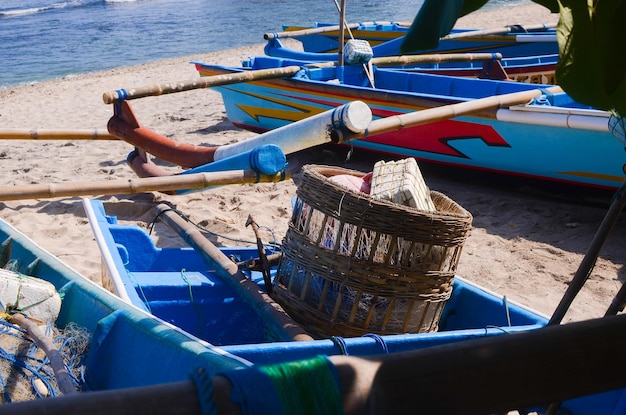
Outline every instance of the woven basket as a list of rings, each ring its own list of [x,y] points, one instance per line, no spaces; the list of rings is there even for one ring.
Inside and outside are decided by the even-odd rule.
[[[445,195],[431,191],[431,196],[438,212],[429,212],[374,199],[363,193],[356,192],[330,181],[328,177],[340,174],[349,174],[362,177],[364,173],[333,167],[309,165],[303,167],[303,177],[297,191],[297,197],[289,227],[283,242],[283,256],[274,284],[273,297],[296,320],[313,335],[318,337],[341,336],[360,336],[368,333],[387,334],[412,333],[436,331],[443,307],[451,294],[455,270],[472,222],[471,214]]]

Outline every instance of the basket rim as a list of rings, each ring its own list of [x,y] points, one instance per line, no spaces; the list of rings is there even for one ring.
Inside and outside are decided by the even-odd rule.
[[[303,175],[308,175],[315,180],[322,181],[325,186],[329,186],[338,192],[349,193],[351,197],[365,201],[371,205],[383,207],[387,209],[392,209],[399,210],[409,215],[420,214],[443,219],[455,219],[472,222],[473,216],[470,212],[461,205],[443,193],[429,189],[431,193],[443,198],[452,204],[458,212],[444,211],[428,211],[384,200],[374,198],[367,194],[354,191],[329,180],[322,180],[338,174],[347,174],[362,178],[368,174],[360,171],[334,166],[327,165],[307,164],[302,167],[302,171]]]

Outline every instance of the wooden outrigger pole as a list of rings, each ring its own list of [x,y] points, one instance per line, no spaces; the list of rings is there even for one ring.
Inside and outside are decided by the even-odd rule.
[[[67,182],[13,186],[0,186],[0,201],[81,196],[120,194],[132,194],[150,191],[171,191],[185,189],[193,189],[224,185],[282,181],[289,178],[288,172],[271,175],[259,175],[256,171],[235,170],[231,171],[202,173],[161,177],[139,178],[101,181]]]
[[[114,91],[103,92],[103,103],[110,104],[152,96],[156,96],[238,83],[280,78],[292,77],[304,68],[319,68],[337,66],[336,62],[318,62],[300,66],[295,65],[277,68],[244,71],[235,73],[217,75],[133,88],[124,88]],[[457,53],[455,54],[440,54],[406,55],[371,58],[371,64],[379,66],[387,66],[406,65],[424,63],[463,62],[500,60],[503,56],[499,53]]]
[[[0,129],[0,140],[118,140],[118,138],[112,135],[105,129],[84,129],[68,130],[46,129],[38,129],[34,130],[30,129]]]

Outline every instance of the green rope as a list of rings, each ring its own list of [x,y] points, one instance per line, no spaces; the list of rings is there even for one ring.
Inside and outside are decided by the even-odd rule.
[[[204,326],[204,314],[200,305],[200,304],[195,302],[194,299],[192,289],[192,285],[186,273],[186,269],[182,268],[180,272],[181,277],[188,287],[190,303],[196,314],[196,329],[195,333],[191,333],[196,335],[201,336],[202,330]]]
[[[192,287],[190,282],[185,273],[186,271],[186,269],[184,268],[180,270],[181,277],[188,287],[190,300],[193,305],[194,302],[192,290]]]
[[[132,279],[136,286],[139,292],[141,299],[146,307],[149,313],[152,314],[152,311],[148,300],[145,294],[141,285],[136,277],[131,271],[126,268],[126,271],[130,278]]]
[[[303,414],[343,414],[343,406],[336,373],[332,364],[325,356],[318,356],[310,359],[265,366],[261,366],[259,370],[266,374],[271,380],[281,401],[283,413],[288,414],[296,413]]]

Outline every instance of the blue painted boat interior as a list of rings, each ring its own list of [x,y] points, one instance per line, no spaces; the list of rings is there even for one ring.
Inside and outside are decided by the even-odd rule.
[[[383,90],[396,91],[401,94],[414,93],[421,96],[443,100],[457,99],[462,101],[542,88],[548,88],[553,85],[545,85],[516,82],[446,76],[378,68],[374,67],[374,74],[376,89]],[[291,66],[302,66],[303,70],[292,78],[316,82],[326,82],[341,77],[343,85],[353,87],[361,87],[369,89],[369,81],[361,66],[328,67],[322,68],[310,66],[310,62],[262,56],[258,56],[243,62],[243,68],[255,70]],[[540,102],[541,105],[574,108],[591,108],[577,103],[564,93],[553,94],[547,93]]]
[[[422,51],[419,53],[468,52],[487,52],[498,51],[505,57],[526,56],[544,54],[558,53],[558,46],[555,39],[529,42],[501,41],[497,40],[485,41],[480,39],[472,40],[467,38],[460,40],[442,40],[436,48]],[[336,37],[321,33],[317,34],[294,37],[302,43],[303,51],[291,50],[287,53],[309,56],[310,60],[324,60],[328,61],[337,60],[337,53],[326,52],[330,50],[336,50],[337,44]],[[372,46],[372,51],[375,57],[400,55],[400,46],[403,41],[403,37],[397,37],[393,39],[386,38],[380,43]],[[407,29],[402,29],[395,25],[366,26],[356,30],[398,31],[403,32]],[[541,36],[542,34],[554,37],[555,30],[547,28],[527,33]],[[453,29],[450,34],[472,31],[474,29]],[[513,31],[511,35],[512,40],[517,35],[522,35],[526,33]],[[272,39],[268,42],[276,42],[280,39]]]
[[[245,367],[248,363],[234,356],[230,356],[208,344],[195,341],[188,335],[125,303],[117,297],[73,270],[6,223],[0,220],[0,266],[53,283],[62,298],[62,306],[55,325],[61,329],[72,323],[87,331],[90,335],[88,355],[85,362],[84,381],[85,390],[100,390],[142,386],[187,380],[190,372],[200,366],[224,370]]]
[[[272,340],[271,338],[266,339],[265,327],[259,315],[219,277],[212,270],[192,248],[157,248],[148,234],[138,226],[118,225],[116,217],[102,216],[103,220],[99,225],[106,224],[105,236],[111,244],[114,260],[125,278],[124,283],[133,304],[158,317],[198,337],[216,345],[243,343],[253,343]],[[257,256],[256,248],[222,249],[228,257],[236,261],[251,259]],[[262,273],[255,273],[254,277],[260,279],[259,284],[263,286]]]
[[[187,380],[191,370],[204,366],[211,373],[245,367],[250,363],[227,353],[228,347],[219,349],[193,338],[124,302],[93,282],[85,278],[36,245],[26,237],[4,222],[0,221],[0,254],[1,266],[51,282],[63,297],[61,312],[55,324],[61,329],[71,322],[77,324],[90,332],[91,336],[84,377],[87,390],[116,389]],[[333,348],[330,354],[347,353],[352,355],[375,354],[404,350],[524,329],[520,327],[498,327],[456,331],[451,328],[465,319],[474,319],[466,310],[477,288],[468,283],[466,288],[459,290],[465,284],[457,284],[453,298],[446,309],[447,316],[442,324],[453,330],[426,335],[403,335],[379,337],[367,336],[351,339],[322,340],[306,342],[288,342],[235,346],[230,349],[240,351],[258,359],[259,363],[280,356],[284,360],[312,356]],[[626,395],[622,389],[564,402],[562,407],[573,415],[620,415],[626,412]],[[515,324],[540,320],[532,311],[522,310],[511,304],[508,309]],[[494,322],[502,319],[502,299],[494,298],[486,310],[494,314]],[[464,308],[464,316],[457,314],[456,309]],[[527,329],[539,327],[531,324]]]
[[[124,257],[126,269],[139,278],[142,290],[153,312],[161,318],[176,324],[188,319],[207,336],[207,341],[221,331],[230,335],[216,335],[233,343],[221,346],[220,350],[230,356],[236,356],[254,364],[269,364],[326,355],[348,354],[354,357],[406,351],[480,338],[542,328],[548,322],[546,317],[475,285],[459,277],[455,279],[453,292],[444,309],[439,332],[382,336],[368,335],[356,338],[337,337],[312,341],[290,342],[271,342],[263,333],[263,322],[252,314],[212,272],[188,248],[156,248],[150,237],[143,229],[133,225],[119,225],[115,217],[107,216],[100,201],[90,200],[98,217],[98,225],[111,246],[114,259],[119,262]],[[128,312],[120,311],[99,322],[99,332],[103,333],[97,352],[90,355],[92,359],[105,362],[120,371],[121,377],[103,369],[106,365],[97,365],[97,387],[138,382],[136,364],[149,367],[174,364],[188,366],[195,362],[192,356],[179,353],[175,348],[176,342],[167,342],[172,333],[164,337],[164,344],[151,342],[151,332],[159,326],[154,321],[128,316]],[[623,414],[626,407],[626,394],[619,390],[564,402],[562,408],[576,415]],[[240,259],[256,257],[256,249],[222,249],[225,253]],[[126,353],[119,353],[120,343],[127,343],[133,363],[124,369],[124,363],[131,361]],[[157,381],[163,381],[163,370],[147,370],[145,376],[154,376]],[[196,348],[203,355],[202,344],[187,341],[186,347]],[[154,365],[152,352],[162,354],[158,365]],[[253,280],[262,285],[262,276],[253,274]],[[190,283],[184,282],[181,273],[183,267]],[[241,341],[236,343],[237,332]],[[131,283],[136,290],[139,284]],[[146,353],[134,353],[144,349]]]
[[[92,204],[99,218],[98,223],[107,242],[108,247],[119,268],[121,276],[128,288],[128,293],[134,303],[164,320],[176,325],[196,336],[220,346],[233,346],[233,350],[244,344],[254,344],[272,341],[261,318],[255,314],[252,307],[236,296],[233,292],[191,248],[157,248],[151,238],[144,229],[133,225],[118,225],[116,217],[107,216],[101,202],[94,200]],[[477,329],[479,335],[484,335],[486,327],[528,328],[527,326],[543,326],[546,322],[546,317],[516,304],[509,304],[503,298],[488,292],[458,277],[454,286],[453,292],[444,309],[440,324],[440,332],[454,332],[455,338],[460,330]],[[257,257],[257,248],[221,248],[226,255],[238,261]],[[264,290],[261,273],[254,272],[250,276]]]

